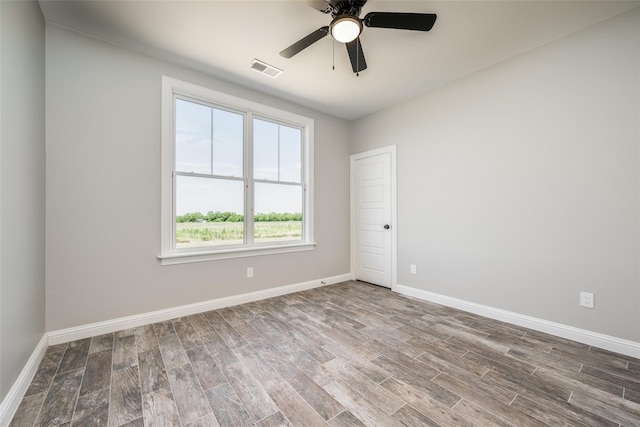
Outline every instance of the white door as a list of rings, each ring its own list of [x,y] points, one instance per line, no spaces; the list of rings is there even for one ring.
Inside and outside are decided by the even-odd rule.
[[[392,211],[392,151],[376,150],[375,152],[352,156],[352,222],[354,243],[352,249],[353,264],[355,279],[391,288],[392,284],[392,237],[394,233]]]

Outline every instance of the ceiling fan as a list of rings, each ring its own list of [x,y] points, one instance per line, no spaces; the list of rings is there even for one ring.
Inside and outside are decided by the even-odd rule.
[[[306,36],[280,52],[281,56],[289,59],[329,34],[337,41],[345,44],[352,66],[353,72],[357,74],[367,68],[365,59],[359,37],[362,32],[364,26],[369,27],[421,31],[430,31],[434,24],[438,15],[430,13],[373,12],[366,14],[364,19],[360,19],[361,10],[368,0],[310,0],[305,2],[323,13],[331,15],[333,19],[329,26],[324,26]]]

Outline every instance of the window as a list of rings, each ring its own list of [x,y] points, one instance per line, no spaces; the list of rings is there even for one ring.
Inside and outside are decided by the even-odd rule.
[[[173,79],[163,77],[162,223],[162,251],[159,257],[163,264],[170,264],[313,249],[312,196],[311,182],[313,121],[307,118]]]

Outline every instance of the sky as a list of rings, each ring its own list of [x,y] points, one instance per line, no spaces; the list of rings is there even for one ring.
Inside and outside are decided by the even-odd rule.
[[[204,214],[213,211],[244,213],[243,176],[243,151],[244,115],[180,99],[176,100],[176,136],[175,171],[219,176],[223,178],[176,176],[176,215],[182,215],[188,212],[200,212]],[[301,129],[253,118],[254,179],[299,184],[295,185],[284,185],[276,183],[255,183],[255,213],[283,212],[301,213],[303,197],[301,183],[302,170]]]

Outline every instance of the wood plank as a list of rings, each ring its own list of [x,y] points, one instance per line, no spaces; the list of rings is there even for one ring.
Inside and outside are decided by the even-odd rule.
[[[323,365],[295,344],[292,342],[285,345],[279,344],[275,347],[290,361],[318,384],[322,386],[331,382],[330,374]]]
[[[416,359],[433,368],[457,377],[462,379],[469,375],[480,377],[484,376],[490,369],[463,357],[459,357],[456,353],[450,352],[449,350],[433,346],[431,350],[424,353]]]
[[[205,317],[227,345],[231,348],[241,347],[247,344],[240,334],[216,311],[208,311],[210,312],[203,313]]]
[[[117,370],[134,366],[137,366],[138,360],[135,335],[128,335],[124,336],[117,336],[114,338],[113,359],[113,370]]]
[[[409,405],[406,404],[391,415],[395,420],[399,422],[403,425],[409,427],[416,427],[427,426],[440,427],[440,425]]]
[[[154,349],[138,353],[141,390],[143,394],[153,392],[168,387],[169,383],[161,353],[159,348],[154,348]]]
[[[256,423],[256,427],[294,427],[284,416],[281,412],[278,412]]]
[[[142,405],[140,389],[140,382],[139,373],[137,367],[131,367],[112,372],[111,392],[111,396],[109,408],[109,425],[115,427],[135,420],[142,417]]]
[[[330,419],[341,412],[345,409],[335,398],[322,387],[310,378],[300,369],[296,369],[286,377],[288,382],[309,404],[313,408],[326,420]]]
[[[345,409],[328,393],[319,384],[314,381],[301,370],[295,364],[291,363],[287,357],[273,346],[268,345],[260,347],[258,351],[270,365],[274,367],[281,377],[285,379],[297,392],[302,397],[326,420],[331,418]]]
[[[146,426],[163,427],[173,427],[182,425],[174,399],[170,388],[166,388],[146,394],[143,397],[143,418]]]
[[[613,427],[618,425],[618,423],[612,422],[582,409],[577,407],[572,407],[568,402],[562,402],[554,403],[538,399],[531,399],[521,396],[517,396],[512,403],[511,406],[535,418],[548,425],[567,425],[573,426],[577,425],[584,426],[606,426]]]
[[[284,378],[255,351],[253,347],[246,345],[248,346],[238,347],[233,350],[245,367],[262,386],[265,389],[269,389],[278,384],[284,381]]]
[[[231,386],[227,383],[223,383],[209,390],[205,393],[217,421],[220,426],[249,427],[253,427],[254,423],[241,401]]]
[[[348,384],[364,398],[374,403],[387,414],[391,415],[405,405],[404,401],[363,374],[340,359],[334,359],[324,365],[333,375],[334,379],[343,381]]]
[[[432,420],[443,426],[458,426],[469,427],[473,425],[470,421],[455,413],[448,407],[437,401],[428,393],[405,382],[391,377],[380,385],[385,388],[409,404]]]
[[[303,350],[310,356],[322,364],[327,362],[335,358],[335,357],[332,353],[328,351],[308,337],[302,332],[298,331],[292,331],[288,333],[288,335],[294,344],[295,344]]]
[[[53,380],[63,356],[65,352],[53,352],[51,353],[46,353],[39,365],[35,375],[26,392],[25,396],[42,393],[48,390]]]
[[[158,341],[158,343],[162,356],[166,368],[177,367],[188,363],[188,359],[185,351],[170,321],[155,323],[154,328]]]
[[[91,394],[83,395],[79,397],[73,417],[72,425],[79,427],[84,426],[88,427],[99,426],[106,426],[108,421],[109,407],[109,397],[110,391],[107,387]]]
[[[89,351],[91,340],[90,338],[80,340],[69,343],[58,369],[58,374],[85,367]]]
[[[220,426],[213,413],[210,413],[203,417],[188,424],[185,424],[184,427],[218,427]]]
[[[631,401],[635,403],[640,404],[640,391],[630,390],[624,390],[624,396],[623,394],[624,399]]]
[[[48,346],[46,350],[45,354],[49,354],[58,352],[62,352],[64,353],[68,347],[69,343],[60,343],[62,344],[52,345]]]
[[[279,410],[265,390],[246,369],[241,362],[228,364],[220,367],[227,379],[229,383],[239,397],[247,411],[253,420],[257,421],[271,415]]]
[[[138,352],[150,351],[159,348],[159,345],[157,339],[156,334],[152,325],[146,325],[139,327],[135,328],[136,348]]]
[[[392,372],[395,378],[413,386],[427,394],[440,403],[449,408],[453,407],[460,399],[461,396],[432,381],[432,379],[438,375],[438,372],[431,369],[425,365],[424,373],[419,368],[419,366],[415,366],[414,369],[407,369],[407,367],[383,356],[381,356],[373,360],[373,363],[377,364],[386,370]]]
[[[173,398],[177,406],[180,417],[184,424],[190,423],[206,415],[211,412],[211,408],[205,395],[190,364],[188,363],[181,366],[168,369],[167,374],[173,395]]]
[[[102,335],[96,336],[91,338],[91,342],[89,352],[89,354],[106,350],[112,349],[113,345],[114,333],[108,333]]]
[[[569,401],[569,404],[583,409],[594,414],[625,426],[635,426],[640,425],[640,405],[621,398],[604,398],[600,400],[578,393],[574,393]]]
[[[560,370],[564,372],[575,373],[579,372],[582,367],[582,364],[571,359],[567,359],[563,357],[559,357],[555,354],[538,352],[534,350],[526,349],[516,344],[507,352],[510,357],[536,367],[541,368],[555,370]]]
[[[120,426],[121,427],[145,427],[144,424],[143,417],[141,417],[126,423]]]
[[[536,368],[528,363],[520,361],[507,354],[503,354],[482,349],[475,347],[463,356],[464,358],[493,370],[503,373],[508,373],[514,370],[519,370],[527,374],[532,374]],[[477,351],[482,351],[484,354],[477,353]]]
[[[278,385],[269,390],[269,395],[276,404],[279,409],[290,422],[296,426],[303,426],[307,427],[326,426],[327,424],[323,418],[286,382]]]
[[[237,362],[238,360],[234,352],[227,345],[218,334],[214,332],[214,333],[204,336],[202,338],[203,343],[211,355],[218,366],[222,366],[228,364]]]
[[[372,403],[362,397],[350,387],[339,381],[335,381],[324,387],[325,389],[330,394],[364,424],[368,426],[385,426],[389,427],[398,426],[398,427],[403,425],[385,413]]]
[[[181,342],[184,349],[186,350],[203,345],[198,334],[195,329],[190,322],[186,317],[180,317],[182,318],[173,319],[172,323],[177,334]]]
[[[43,403],[41,410],[36,422],[37,425],[56,425],[71,421],[76,403],[84,371],[81,368],[76,370],[64,372],[56,375]],[[90,340],[86,340],[86,351],[88,354],[89,342]]]
[[[186,317],[198,335],[201,336],[207,335],[216,332],[202,313],[191,315]]]
[[[454,406],[453,411],[457,414],[468,420],[472,420],[475,425],[483,425],[499,427],[510,427],[515,425],[482,408],[464,399],[460,399],[462,400]]]
[[[625,368],[625,369],[613,367],[604,367],[602,370],[588,365],[584,365],[580,372],[587,375],[618,385],[630,390],[640,391],[640,376],[638,373],[630,371]]]
[[[348,362],[348,364],[356,369],[377,383],[381,383],[392,375],[391,373],[366,358],[362,358],[359,354],[343,347],[333,344],[327,344],[325,347],[338,357]]]
[[[414,358],[424,353],[424,350],[402,341],[400,341],[388,335],[378,328],[367,327],[360,329],[360,332],[368,336],[374,340],[385,344],[386,345],[390,346],[399,352],[409,357]]]
[[[9,425],[11,427],[33,426],[36,420],[44,402],[46,394],[46,392],[42,392],[25,396],[21,401]]]
[[[623,388],[597,378],[580,373],[573,373],[573,374],[544,369],[539,369],[532,375],[548,382],[597,399],[601,399],[605,396],[622,397]]]
[[[349,411],[345,410],[339,414],[335,417],[328,421],[328,424],[333,427],[364,427],[365,425],[356,417]]]
[[[187,351],[187,355],[190,361],[194,371],[204,391],[208,390],[221,384],[226,382],[226,379],[216,364],[213,358],[207,350],[203,346],[190,349]]]
[[[84,374],[82,384],[80,391],[80,395],[90,394],[110,387],[111,380],[112,350],[107,349],[99,352],[89,354],[86,368]]]
[[[445,374],[441,374],[433,380],[435,382],[454,393],[455,393],[484,409],[495,414],[504,419],[522,426],[539,426],[539,421],[515,409],[509,405],[517,395],[495,385],[490,385],[471,378],[467,381],[461,381],[449,376]]]
[[[494,371],[490,371],[483,377],[483,381],[505,388],[525,397],[539,397],[554,402],[567,402],[572,393],[572,390],[544,380],[538,377],[526,374],[516,370],[506,373],[501,373]]]

